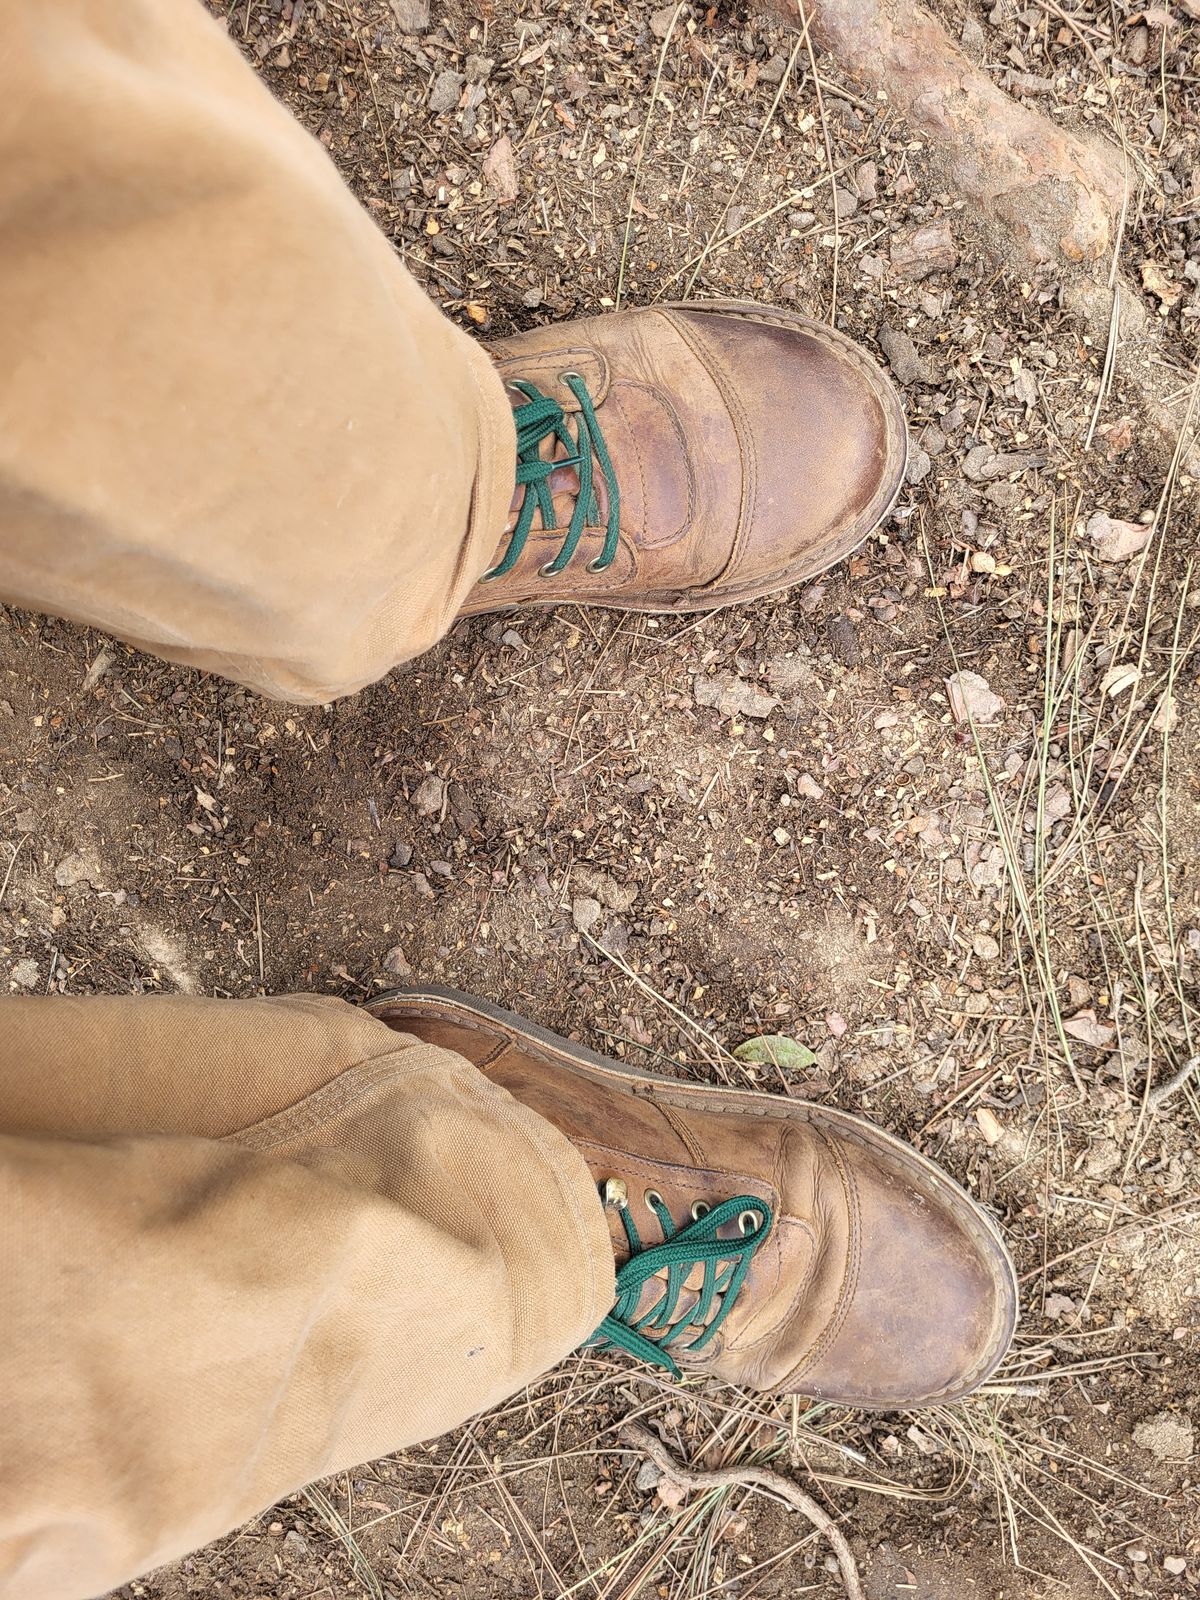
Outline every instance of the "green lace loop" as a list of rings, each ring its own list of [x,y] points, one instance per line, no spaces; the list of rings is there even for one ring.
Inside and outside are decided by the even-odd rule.
[[[735,1302],[756,1252],[771,1231],[772,1209],[757,1197],[739,1196],[723,1202],[678,1230],[662,1198],[653,1192],[646,1197],[662,1228],[664,1243],[644,1248],[627,1202],[620,1207],[631,1255],[616,1274],[617,1300],[589,1342],[594,1348],[619,1348],[680,1377],[680,1370],[668,1349],[686,1330],[698,1328],[697,1336],[679,1347],[689,1353],[701,1350],[715,1334]],[[672,1325],[681,1293],[692,1269],[702,1264],[704,1279],[695,1304]],[[644,1285],[665,1268],[668,1273],[661,1297],[641,1317],[635,1316]],[[733,1222],[739,1224],[740,1238],[719,1239],[719,1228]],[[653,1338],[646,1330],[667,1330]]]
[[[594,462],[598,462],[608,490],[609,507],[604,546],[590,567],[599,572],[613,564],[619,541],[619,494],[616,478],[591,397],[580,374],[569,372],[560,375],[581,407],[575,418],[577,435],[572,437],[565,409],[530,382],[514,381],[512,386],[526,396],[528,403],[513,410],[518,439],[516,483],[525,489],[517,521],[503,558],[483,576],[484,581],[501,577],[513,569],[525,547],[537,510],[545,532],[559,532],[548,479],[560,467],[572,467],[578,472],[580,487],[559,554],[541,570],[547,577],[561,572],[572,559],[586,527],[599,525],[600,513],[594,486]],[[553,460],[542,459],[541,446],[550,436],[563,445],[568,454]]]

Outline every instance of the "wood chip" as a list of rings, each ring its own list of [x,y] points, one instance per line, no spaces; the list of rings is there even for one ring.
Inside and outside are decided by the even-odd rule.
[[[500,205],[510,204],[518,198],[519,184],[512,141],[508,135],[504,135],[495,142],[483,163],[483,175],[495,192]]]
[[[976,1107],[975,1115],[977,1123],[982,1134],[989,1146],[993,1146],[998,1143],[1003,1134],[1003,1127],[993,1112],[985,1107]]]

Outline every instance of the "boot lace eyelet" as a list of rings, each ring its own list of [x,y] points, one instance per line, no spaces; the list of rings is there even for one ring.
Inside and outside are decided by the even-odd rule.
[[[647,1207],[653,1212],[656,1206],[664,1206],[663,1197],[655,1190],[652,1189],[645,1191],[644,1198]]]
[[[597,574],[606,570],[611,563],[605,560],[601,557],[595,557],[587,563],[587,572]]]
[[[749,1234],[758,1226],[760,1218],[756,1212],[744,1210],[738,1215],[738,1224],[739,1230],[744,1237]]]
[[[708,1203],[701,1200],[697,1200],[692,1204],[691,1211],[691,1216],[693,1221],[698,1221],[710,1211],[711,1207]]]
[[[549,562],[542,565],[538,570],[538,577],[543,578],[555,575],[553,562]]]

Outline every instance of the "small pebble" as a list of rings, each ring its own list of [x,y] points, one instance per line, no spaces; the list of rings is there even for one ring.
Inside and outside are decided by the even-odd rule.
[[[602,914],[602,905],[597,899],[589,897],[576,897],[572,905],[572,918],[575,928],[581,933],[590,933]]]
[[[975,936],[973,943],[973,948],[975,955],[984,961],[994,961],[1000,956],[1000,947],[998,943],[992,936],[982,933]]]
[[[429,774],[421,782],[412,796],[411,803],[418,814],[425,816],[434,816],[440,812],[445,798],[445,782],[435,774]]]

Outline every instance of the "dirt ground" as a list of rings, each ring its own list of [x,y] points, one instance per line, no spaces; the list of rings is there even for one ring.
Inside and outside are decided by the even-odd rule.
[[[1200,1297],[1195,1084],[1153,1097],[1200,1048],[1200,707],[1195,495],[1155,425],[1065,313],[1055,277],[1020,282],[995,266],[976,218],[944,191],[895,114],[742,9],[506,0],[361,3],[240,0],[215,7],[257,71],[320,139],[434,299],[484,337],[613,306],[623,265],[624,303],[722,293],[830,315],[888,364],[904,393],[916,448],[898,511],[851,562],[804,589],[697,621],[564,609],[462,623],[436,651],[353,699],[320,709],[280,706],[74,627],[0,609],[0,968],[13,992],[373,993],[409,972],[491,996],[595,1047],[686,1076],[738,1078],[867,1113],[941,1162],[1001,1217],[1024,1280],[1023,1326],[999,1378],[957,1411],[876,1417],[688,1385],[587,1356],[457,1434],[298,1494],[225,1541],[121,1591],[127,1597],[430,1595],[693,1599],[840,1595],[826,1547],[772,1499],[737,1491],[681,1498],[617,1440],[620,1420],[637,1414],[693,1464],[767,1461],[798,1476],[843,1522],[872,1600],[1200,1594],[1200,1475],[1192,1436]],[[1162,325],[1168,384],[1189,391],[1200,307],[1200,32],[1193,4],[946,2],[940,15],[1005,86],[1071,126],[1125,142],[1141,178],[1121,249]],[[726,1051],[758,1033],[792,1034],[815,1054],[801,1075],[737,1065]],[[968,679],[974,723],[946,681],[962,670]]]

